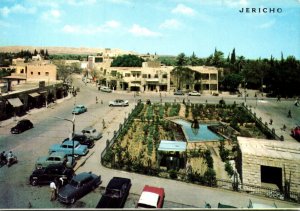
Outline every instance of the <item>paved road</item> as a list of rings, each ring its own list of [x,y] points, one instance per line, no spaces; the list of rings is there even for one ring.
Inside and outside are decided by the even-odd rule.
[[[0,134],[0,150],[7,149],[13,149],[18,155],[20,162],[16,165],[10,168],[4,167],[0,168],[0,208],[60,208],[69,207],[56,202],[49,202],[50,195],[48,187],[31,187],[28,183],[28,178],[34,166],[34,163],[38,156],[46,154],[50,145],[58,142],[69,135],[71,127],[70,122],[57,120],[52,116],[58,116],[70,119],[72,118],[70,111],[75,102],[85,104],[89,109],[87,113],[79,115],[76,119],[76,131],[86,126],[91,125],[102,131],[103,127],[102,122],[104,118],[107,127],[103,131],[104,136],[89,153],[85,161],[82,157],[76,168],[76,172],[91,171],[102,176],[103,183],[100,188],[82,198],[70,207],[86,207],[91,208],[95,207],[105,186],[113,176],[122,176],[131,178],[133,183],[130,196],[128,202],[124,207],[132,207],[145,184],[151,184],[164,187],[166,191],[166,207],[198,207],[203,208],[206,202],[210,203],[213,207],[217,207],[217,203],[231,204],[240,207],[247,207],[250,198],[253,202],[271,204],[275,202],[278,207],[285,208],[299,207],[299,204],[289,203],[277,200],[268,199],[247,194],[235,193],[235,192],[200,186],[191,184],[115,170],[108,169],[100,165],[100,155],[105,146],[105,141],[112,138],[113,131],[118,128],[124,117],[128,115],[137,99],[151,99],[151,101],[160,101],[159,93],[143,93],[139,96],[134,96],[133,93],[121,92],[114,92],[113,94],[101,93],[91,84],[84,85],[79,81],[77,85],[80,86],[81,90],[76,98],[63,99],[64,101],[47,109],[41,109],[31,112],[27,115],[36,125],[34,129],[23,134],[14,136],[9,134],[9,128],[16,122],[9,120],[1,123]],[[299,121],[300,114],[296,107],[291,107],[293,116],[292,120],[285,117],[287,113],[286,109],[293,101],[286,101],[278,102],[274,99],[264,99],[256,101],[255,98],[248,98],[246,103],[256,108],[262,117],[264,121],[269,121],[270,116],[274,119],[273,124],[276,130],[280,130],[281,124],[285,123],[288,128]],[[116,98],[128,98],[131,106],[123,108],[108,108],[107,103],[110,100]],[[209,96],[201,96],[200,98],[194,97],[188,97],[192,102],[203,102],[214,103],[219,101],[222,96],[217,97]],[[162,93],[162,101],[167,102],[180,101],[187,97],[174,96],[170,93]],[[234,101],[239,102],[245,100],[237,97],[223,96],[226,102],[231,103]],[[103,99],[103,104],[94,102],[97,95],[100,103]],[[288,137],[286,130],[284,134]],[[295,141],[289,138],[288,141]],[[44,128],[48,128],[47,132]]]

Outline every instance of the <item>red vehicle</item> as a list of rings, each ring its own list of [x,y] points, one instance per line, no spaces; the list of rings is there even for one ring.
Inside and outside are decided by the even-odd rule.
[[[145,185],[142,192],[137,205],[136,208],[162,208],[163,206],[165,195],[165,193],[164,188],[157,187]]]
[[[291,133],[292,137],[293,137],[299,141],[300,141],[300,126],[299,126],[295,127],[295,128],[291,130]]]

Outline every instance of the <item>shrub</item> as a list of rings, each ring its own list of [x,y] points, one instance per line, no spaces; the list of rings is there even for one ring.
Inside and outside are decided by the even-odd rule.
[[[233,167],[231,165],[228,160],[226,160],[225,165],[225,170],[230,177],[232,177],[232,176],[234,173]]]
[[[213,158],[211,157],[211,153],[209,149],[207,149],[204,153],[204,157],[206,161],[208,168],[213,168]]]
[[[172,169],[172,170],[169,171],[169,177],[172,179],[177,179],[177,171]]]
[[[213,168],[208,168],[204,174],[203,178],[205,183],[206,184],[210,186],[216,186],[216,173]]]

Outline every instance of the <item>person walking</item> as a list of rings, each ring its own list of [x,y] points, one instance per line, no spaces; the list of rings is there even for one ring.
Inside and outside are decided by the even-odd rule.
[[[290,109],[288,112],[288,118],[292,118],[291,111]]]
[[[50,201],[52,201],[56,199],[57,189],[56,185],[54,181],[53,181],[50,183],[51,197]]]

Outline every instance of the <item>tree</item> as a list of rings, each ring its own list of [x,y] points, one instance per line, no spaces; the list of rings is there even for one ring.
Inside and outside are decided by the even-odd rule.
[[[189,59],[189,63],[191,66],[195,66],[198,65],[198,59],[194,52],[193,53],[192,55]]]
[[[71,76],[72,72],[72,68],[70,66],[66,65],[65,61],[63,60],[57,60],[52,62],[57,66],[57,77],[58,79],[64,81],[62,82],[66,82],[69,77]]]
[[[142,64],[144,61],[145,60],[135,55],[128,54],[130,55],[124,55],[116,57],[113,61],[111,65],[113,67],[142,67]]]
[[[240,74],[237,74],[233,73],[231,74],[227,74],[222,82],[222,85],[225,90],[232,91],[236,91],[240,83],[242,82],[243,78]]]
[[[180,53],[176,58],[176,66],[183,66],[187,65],[187,59],[184,53]]]
[[[235,47],[232,52],[230,62],[231,64],[235,64],[236,60],[235,49]]]

